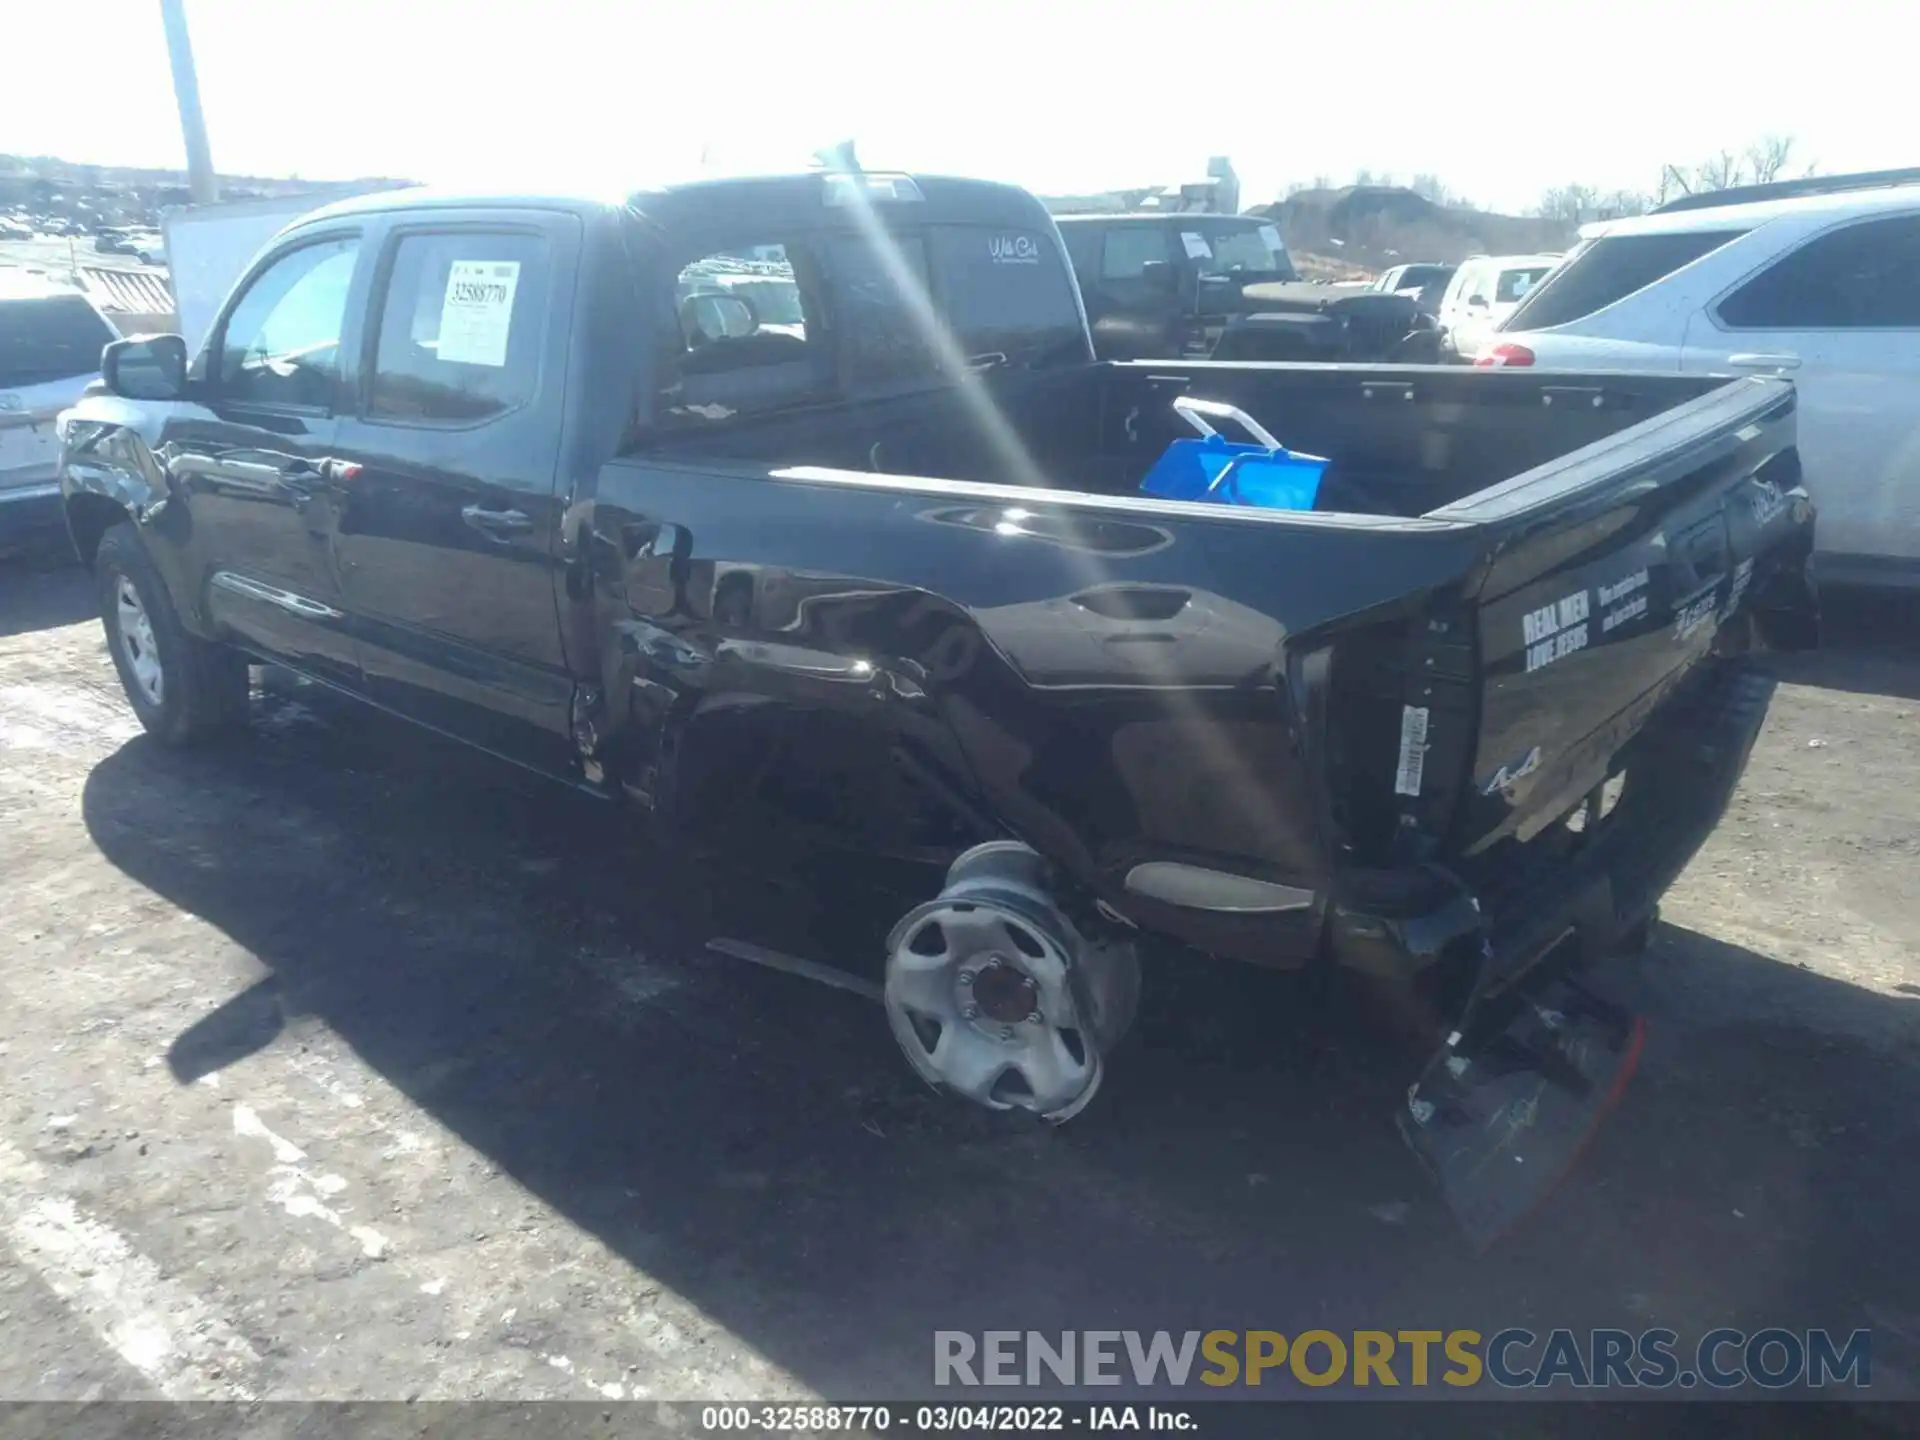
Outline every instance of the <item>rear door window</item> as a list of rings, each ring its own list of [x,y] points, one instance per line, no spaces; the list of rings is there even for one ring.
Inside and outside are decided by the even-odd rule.
[[[1853,223],[1820,236],[1792,251],[1735,290],[1718,306],[1719,321],[1730,329],[1811,330],[1920,328],[1920,216],[1896,216]]]
[[[1739,228],[1682,233],[1605,236],[1581,244],[1545,281],[1530,293],[1506,324],[1507,331],[1551,328],[1587,317],[1663,279],[1748,232]]]
[[[97,373],[104,346],[117,338],[98,312],[79,294],[0,300],[0,388],[22,387]]]
[[[547,241],[540,235],[475,231],[401,235],[383,296],[374,370],[370,379],[367,413],[373,419],[420,425],[469,425],[502,416],[529,402],[537,391],[547,275]]]
[[[1148,263],[1169,260],[1169,231],[1158,225],[1120,224],[1107,231],[1102,255],[1100,271],[1102,278],[1112,280],[1139,279]]]
[[[1548,267],[1503,270],[1499,273],[1495,288],[1494,299],[1496,303],[1508,304],[1523,300],[1548,272]]]
[[[1206,226],[1197,231],[1208,243],[1211,255],[1196,258],[1198,269],[1209,274],[1292,278],[1294,271],[1276,226],[1270,225]]]

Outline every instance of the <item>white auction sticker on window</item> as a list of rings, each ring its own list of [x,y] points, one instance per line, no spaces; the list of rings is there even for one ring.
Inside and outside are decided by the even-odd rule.
[[[1181,237],[1187,256],[1192,259],[1210,259],[1213,253],[1205,237],[1195,232],[1182,232]]]
[[[521,268],[519,262],[453,261],[445,289],[436,356],[438,360],[500,368],[505,365],[513,304]]]
[[[1283,252],[1284,248],[1283,242],[1276,226],[1269,224],[1258,226],[1258,233],[1263,243],[1270,253],[1277,255]]]

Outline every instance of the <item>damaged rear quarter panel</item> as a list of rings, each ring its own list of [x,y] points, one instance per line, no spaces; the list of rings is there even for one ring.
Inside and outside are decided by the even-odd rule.
[[[1179,859],[1323,893],[1330,865],[1319,774],[1286,679],[1289,646],[1311,647],[1345,622],[1415,603],[1474,563],[1478,539],[1470,527],[1428,521],[1364,522],[1324,515],[1279,516],[942,481],[824,471],[742,472],[621,460],[601,471],[590,531],[610,720],[609,751],[652,803],[671,803],[678,775],[749,763],[738,739],[740,715],[755,712],[767,741],[829,716],[868,745],[905,747],[993,828],[1031,843],[1081,882],[1140,921],[1214,951],[1279,962],[1312,953],[1321,910],[1256,917],[1214,916],[1126,896],[1123,877],[1143,860]]]

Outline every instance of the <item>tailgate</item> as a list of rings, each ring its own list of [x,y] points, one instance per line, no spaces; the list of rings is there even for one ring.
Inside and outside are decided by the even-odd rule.
[[[1509,836],[1524,842],[1563,815],[1616,770],[1621,751],[1687,675],[1744,625],[1757,598],[1785,590],[1810,596],[1804,574],[1812,544],[1813,509],[1800,482],[1791,385],[1770,381],[1736,381],[1599,444],[1436,513],[1475,520],[1502,532],[1477,598],[1474,619],[1479,720],[1455,831],[1458,849],[1472,855]]]

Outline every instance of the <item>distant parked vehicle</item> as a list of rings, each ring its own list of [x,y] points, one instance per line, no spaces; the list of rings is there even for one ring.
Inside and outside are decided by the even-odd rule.
[[[142,234],[130,238],[131,252],[146,265],[163,266],[167,264],[167,254],[165,242],[161,236],[152,234]]]
[[[1419,309],[1428,315],[1437,315],[1443,297],[1458,268],[1454,264],[1416,263],[1396,266],[1384,272],[1370,288],[1380,293],[1412,294]]]
[[[1507,317],[1539,282],[1560,262],[1561,256],[1548,254],[1473,257],[1462,264],[1452,278],[1438,308],[1443,355],[1462,361],[1471,361],[1498,324]]]
[[[128,232],[114,228],[103,228],[95,231],[94,248],[96,252],[106,254],[133,254],[133,242]]]
[[[1369,294],[1370,281],[1347,287],[1300,281],[1275,224],[1260,217],[1173,213],[1061,217],[1057,222],[1074,267],[1100,359],[1207,358],[1223,361],[1430,362],[1436,358],[1433,327],[1408,298]]]
[[[11,268],[0,269],[0,542],[60,520],[56,416],[79,400],[89,384],[98,379],[102,350],[119,335],[82,292]]]
[[[0,239],[11,240],[23,240],[32,239],[34,235],[33,228],[23,222],[0,216]]]
[[[1083,299],[1098,356],[1104,360],[1209,355],[1231,319],[1257,307],[1244,293],[1252,286],[1296,280],[1297,274],[1276,225],[1260,218],[1178,212],[1058,217],[1058,222]]]
[[[1823,580],[1877,587],[1920,588],[1920,170],[1788,182],[1687,199],[1652,215],[1590,225],[1562,267],[1531,295],[1479,349],[1478,365],[1785,375],[1796,383],[1801,457],[1808,487],[1821,508],[1817,558]],[[1746,203],[1711,205],[1715,197]]]

